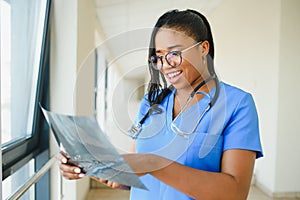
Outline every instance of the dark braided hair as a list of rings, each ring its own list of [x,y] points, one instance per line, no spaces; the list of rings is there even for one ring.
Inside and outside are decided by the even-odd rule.
[[[155,55],[156,51],[155,46],[155,39],[156,35],[160,28],[164,27],[173,29],[184,33],[192,38],[198,42],[206,40],[210,44],[209,52],[207,58],[208,71],[211,75],[215,75],[214,65],[213,61],[214,57],[214,46],[212,34],[210,26],[208,21],[205,16],[198,12],[190,9],[182,11],[176,9],[167,12],[162,15],[158,20],[152,32],[149,48],[148,56],[149,60],[151,56]],[[149,69],[151,77],[150,81],[148,85],[148,101],[151,106],[155,104],[160,104],[164,98],[170,93],[171,89],[167,87],[167,83],[163,75],[160,71],[155,69],[151,66],[150,62],[148,62]],[[161,81],[164,83],[162,87]]]

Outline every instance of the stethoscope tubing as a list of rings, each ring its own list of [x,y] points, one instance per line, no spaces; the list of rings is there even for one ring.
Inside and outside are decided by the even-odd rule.
[[[192,91],[188,100],[189,101],[191,100],[200,88],[208,82],[212,80],[214,80],[216,85],[216,88],[214,96],[210,102],[206,110],[207,111],[214,105],[218,98],[220,89],[218,77],[215,74],[203,81]],[[151,106],[147,112],[143,117],[137,124],[132,126],[127,133],[128,137],[129,136],[133,139],[137,139],[142,129],[142,126],[144,122],[151,113],[152,113],[154,108]],[[157,107],[156,103],[155,106]],[[162,95],[162,94],[163,93],[159,94]]]

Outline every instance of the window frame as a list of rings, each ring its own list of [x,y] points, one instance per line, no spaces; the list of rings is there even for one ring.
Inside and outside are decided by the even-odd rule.
[[[20,139],[7,144],[2,148],[2,180],[3,180],[15,172],[21,167],[28,162],[33,158],[35,158],[40,154],[44,152],[49,150],[49,128],[47,124],[39,107],[40,102],[45,108],[49,108],[49,68],[50,46],[50,16],[51,0],[47,0],[43,33],[42,45],[40,57],[38,78],[36,95],[34,105],[34,112],[32,128],[32,135],[25,138]]]

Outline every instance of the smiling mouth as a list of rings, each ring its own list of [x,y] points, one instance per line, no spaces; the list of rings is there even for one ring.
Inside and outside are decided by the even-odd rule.
[[[166,74],[168,78],[173,78],[181,74],[183,72],[181,71],[174,71],[176,72],[171,72]]]

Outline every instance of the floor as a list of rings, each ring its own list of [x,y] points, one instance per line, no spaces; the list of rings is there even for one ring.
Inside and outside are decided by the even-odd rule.
[[[102,188],[100,189],[91,189],[86,200],[128,200],[129,198],[129,191],[117,190]],[[290,198],[286,199],[270,198],[263,194],[260,190],[255,187],[251,187],[250,192],[248,198],[248,200],[300,200],[299,198]]]

